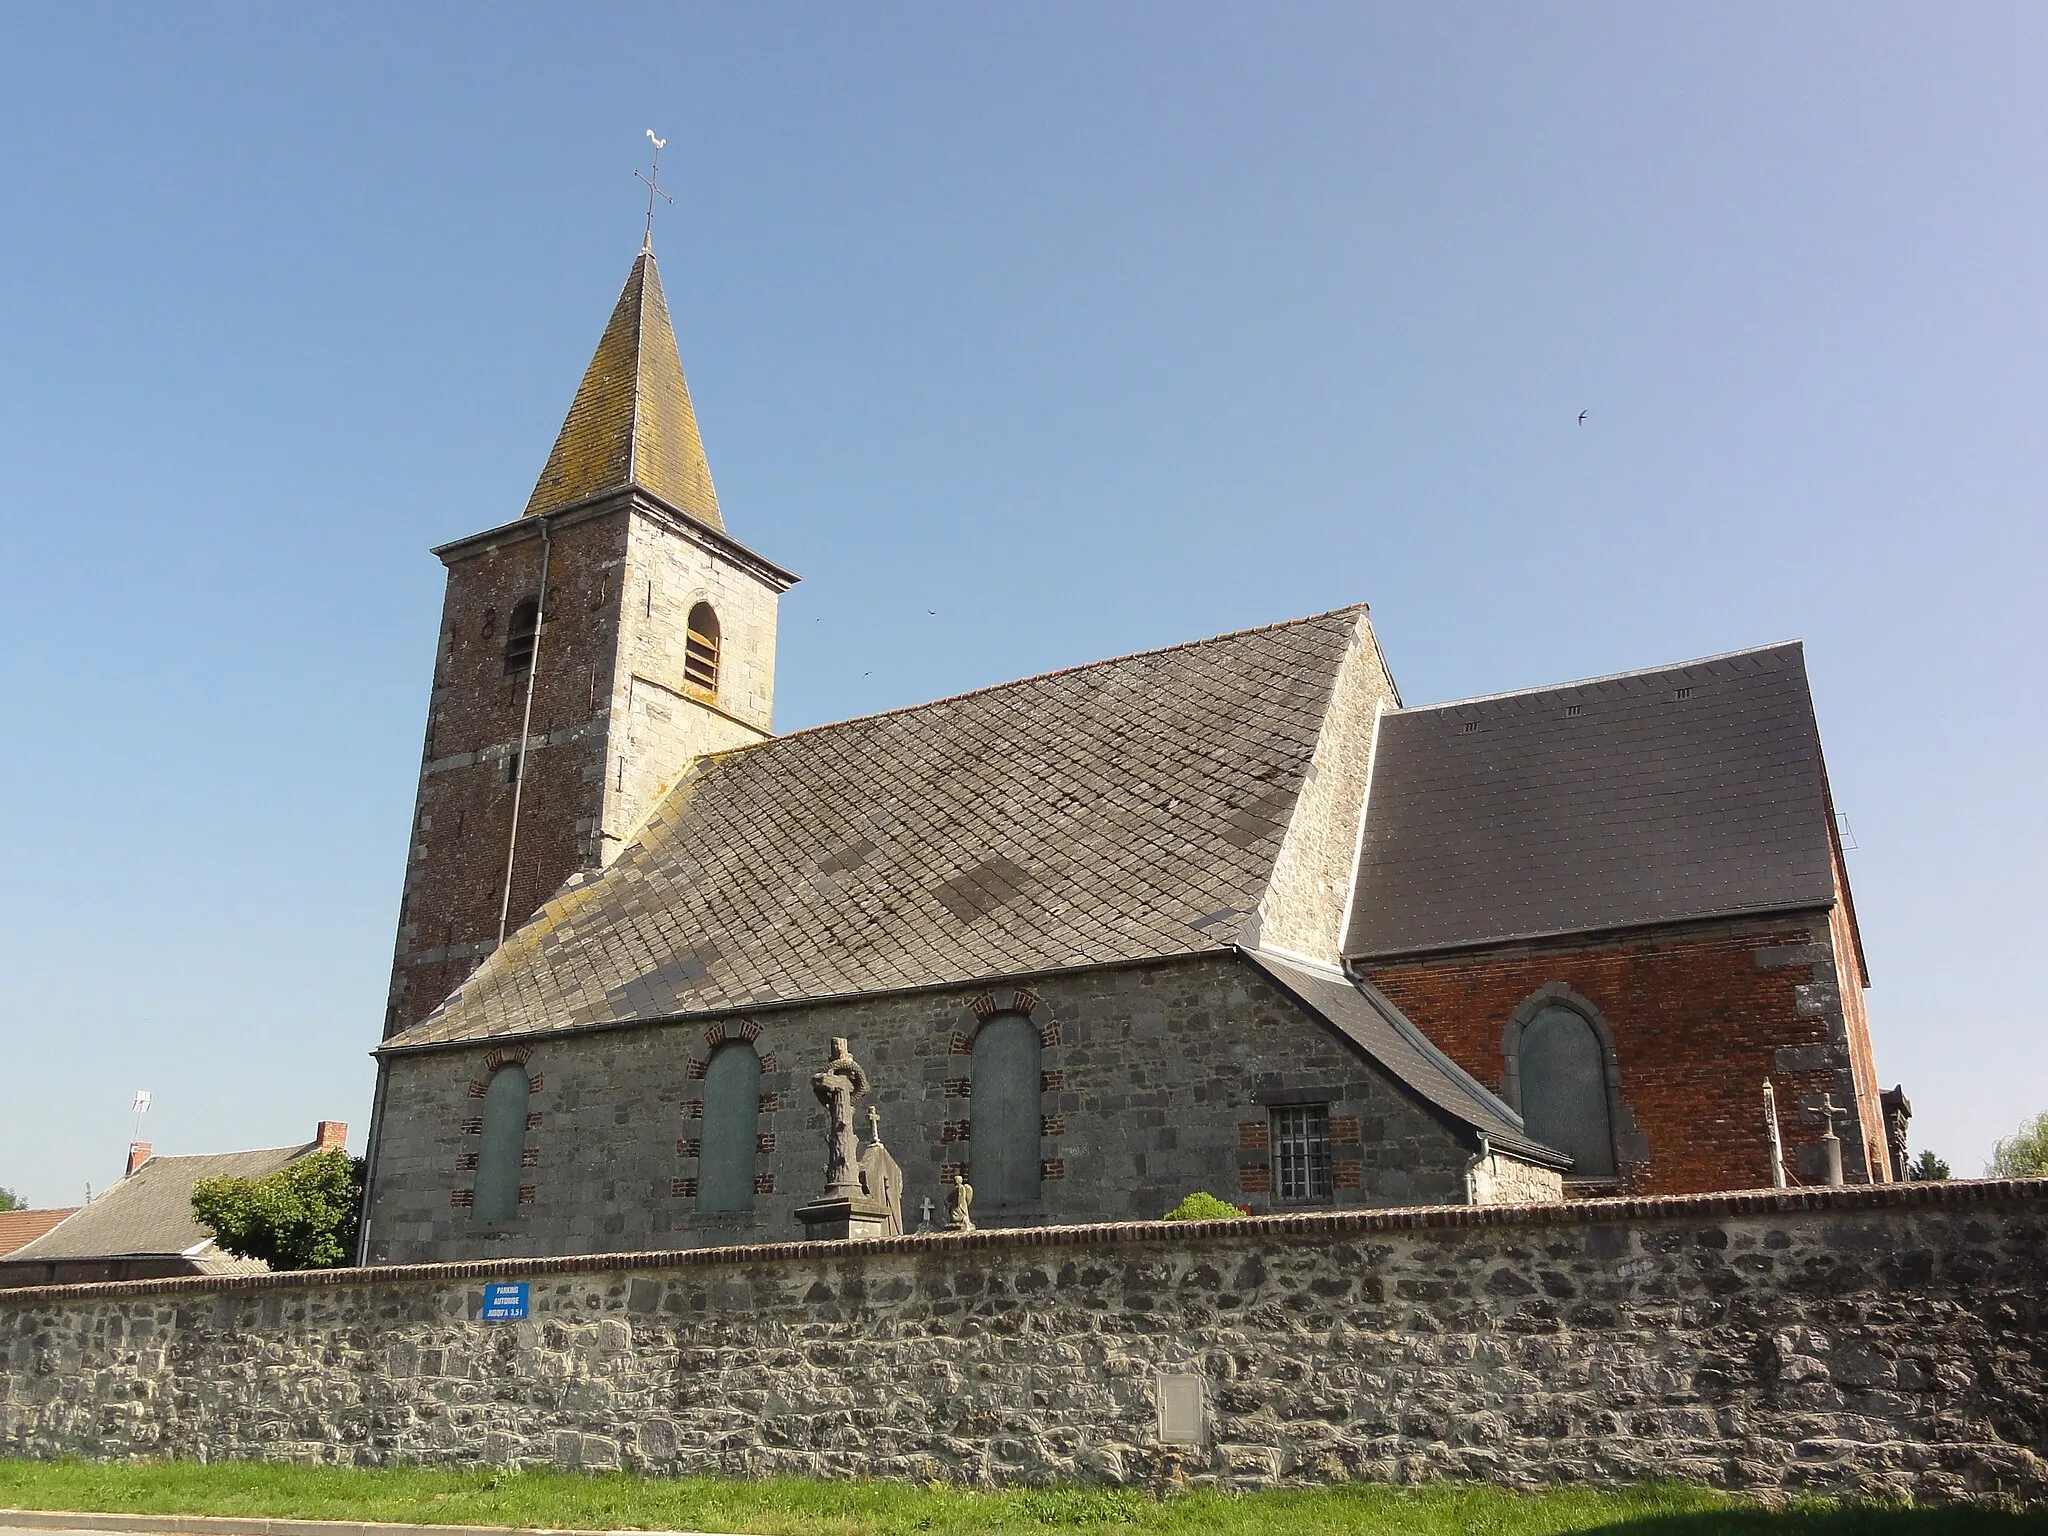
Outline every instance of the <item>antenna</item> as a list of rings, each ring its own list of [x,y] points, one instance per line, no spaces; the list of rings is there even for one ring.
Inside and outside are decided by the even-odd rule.
[[[138,1090],[134,1098],[132,1109],[135,1119],[135,1132],[131,1140],[139,1142],[142,1120],[150,1108],[152,1101],[152,1094],[147,1090]]]
[[[673,197],[658,187],[659,157],[661,149],[666,145],[666,140],[655,135],[652,129],[646,129],[645,134],[653,146],[651,173],[644,175],[636,169],[635,177],[647,184],[649,191],[645,233],[643,239],[643,251],[651,251],[651,230],[657,196],[672,205]]]

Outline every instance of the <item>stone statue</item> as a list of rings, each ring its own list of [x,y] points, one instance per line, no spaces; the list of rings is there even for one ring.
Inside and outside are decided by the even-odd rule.
[[[975,1230],[970,1211],[974,1190],[957,1172],[948,1176],[949,1190],[949,1211],[947,1231],[970,1231]]]
[[[852,1058],[846,1037],[832,1038],[832,1058],[824,1069],[812,1076],[813,1090],[819,1102],[827,1108],[830,1122],[828,1132],[826,1198],[858,1198],[863,1194],[860,1176],[860,1148],[854,1125],[854,1101],[868,1092],[871,1084],[864,1069]]]

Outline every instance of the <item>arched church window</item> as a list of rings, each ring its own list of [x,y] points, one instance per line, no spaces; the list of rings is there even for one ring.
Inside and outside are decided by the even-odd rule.
[[[527,1117],[531,1086],[523,1066],[504,1065],[493,1074],[485,1090],[482,1131],[472,1216],[476,1223],[499,1225],[517,1219]]]
[[[712,693],[717,690],[720,667],[721,628],[714,610],[708,602],[698,602],[690,611],[686,625],[685,680],[691,685]]]
[[[700,1150],[698,1209],[703,1212],[746,1211],[753,1209],[761,1065],[753,1046],[739,1040],[720,1045],[712,1054],[705,1073],[703,1121]]]
[[[515,676],[523,673],[533,664],[539,619],[539,601],[537,597],[523,598],[513,606],[506,630],[503,652],[505,676]]]
[[[1518,1055],[1519,1097],[1526,1130],[1531,1137],[1574,1157],[1570,1177],[1613,1177],[1616,1169],[1607,1084],[1606,1051],[1588,1019],[1573,1009],[1555,1004],[1543,1008],[1522,1029]]]
[[[971,1147],[971,1177],[977,1204],[996,1206],[1035,1202],[1040,1198],[1040,1033],[1027,1016],[1005,1012],[987,1019],[976,1035],[972,1046]]]

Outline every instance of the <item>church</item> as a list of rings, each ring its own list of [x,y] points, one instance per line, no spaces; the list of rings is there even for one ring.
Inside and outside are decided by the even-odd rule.
[[[1866,970],[1800,644],[1786,643],[1537,689],[1422,706],[1404,702],[1363,604],[779,736],[773,730],[777,602],[797,577],[729,532],[713,485],[651,247],[641,250],[523,513],[435,551],[448,573],[373,1108],[362,1257],[392,1263],[792,1241],[823,1180],[828,1120],[810,1085],[843,1037],[873,1082],[868,1136],[887,1145],[912,1213],[964,1177],[983,1227],[1154,1219],[1198,1189],[1262,1214],[1378,1206],[1518,1202],[1823,1182],[1834,1153],[1851,1183],[1895,1177],[1864,1011]]]

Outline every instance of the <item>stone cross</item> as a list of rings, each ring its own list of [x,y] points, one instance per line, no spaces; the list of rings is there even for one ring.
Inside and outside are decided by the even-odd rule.
[[[921,1217],[919,1231],[926,1231],[931,1229],[935,1207],[932,1199],[927,1195],[921,1202]]]
[[[854,1126],[854,1102],[871,1088],[868,1076],[850,1054],[846,1037],[832,1038],[832,1056],[825,1069],[812,1076],[815,1097],[828,1111],[829,1117],[825,1198],[858,1198],[863,1194],[860,1176],[860,1149]]]
[[[1840,1139],[1835,1128],[1836,1118],[1850,1113],[1846,1108],[1835,1106],[1830,1093],[1823,1096],[1816,1110],[1825,1117],[1826,1129],[1822,1138],[1827,1162],[1827,1182],[1830,1187],[1841,1187],[1845,1183]]]
[[[869,1105],[867,1112],[870,1128],[871,1144],[878,1147],[882,1145],[879,1127],[880,1116],[878,1107],[874,1105]]]

